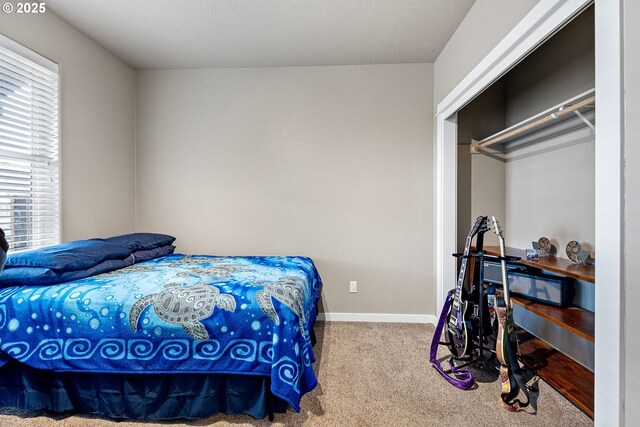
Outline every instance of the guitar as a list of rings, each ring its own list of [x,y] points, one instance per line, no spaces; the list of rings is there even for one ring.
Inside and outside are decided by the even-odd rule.
[[[501,365],[509,365],[507,349],[508,342],[516,343],[516,337],[513,325],[513,318],[510,303],[507,272],[505,256],[506,256],[505,243],[502,227],[498,220],[493,215],[491,218],[491,228],[498,237],[500,242],[500,249],[503,291],[503,298],[496,297],[496,311],[502,318],[499,324],[496,343],[496,352],[497,358]]]
[[[472,328],[470,317],[472,313],[466,309],[470,305],[465,294],[463,298],[463,288],[470,251],[471,241],[476,234],[485,233],[488,229],[486,216],[479,216],[467,236],[455,292],[448,316],[445,338],[451,352],[456,357],[460,357],[471,352],[472,346],[469,337],[469,332]]]
[[[499,321],[499,325],[496,343],[496,355],[500,365],[501,394],[500,402],[509,412],[515,412],[529,405],[529,393],[517,357],[517,335],[514,327],[513,316],[510,302],[505,254],[505,243],[502,228],[496,217],[492,216],[491,223],[493,231],[497,234],[500,241],[500,252],[503,288],[503,298],[496,297],[496,311]],[[523,401],[517,399],[520,389],[527,399]]]

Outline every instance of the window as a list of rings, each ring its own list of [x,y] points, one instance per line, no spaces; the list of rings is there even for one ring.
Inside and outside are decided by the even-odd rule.
[[[57,65],[14,42],[0,35],[0,226],[4,231],[11,250],[24,250],[59,243],[59,171],[58,114],[58,69]]]

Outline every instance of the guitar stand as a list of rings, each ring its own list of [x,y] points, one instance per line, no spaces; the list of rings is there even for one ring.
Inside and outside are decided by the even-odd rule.
[[[472,284],[471,297],[469,301],[473,301],[473,313],[471,318],[477,320],[477,334],[470,338],[477,343],[471,354],[461,357],[450,356],[448,363],[458,369],[474,364],[482,369],[489,367],[498,370],[500,369],[498,365],[490,362],[496,361],[496,353],[495,348],[489,348],[484,346],[487,338],[484,325],[484,290],[482,286],[484,283],[484,258],[485,254],[483,250],[473,252],[466,256],[461,253],[457,253],[451,254],[457,258],[474,258],[474,274],[472,278]],[[450,344],[442,341],[438,344],[447,346]],[[449,374],[453,372],[451,368],[445,372]],[[478,246],[482,247],[482,242],[478,242]],[[489,353],[489,358],[485,357],[485,353]],[[462,362],[457,364],[454,362]]]

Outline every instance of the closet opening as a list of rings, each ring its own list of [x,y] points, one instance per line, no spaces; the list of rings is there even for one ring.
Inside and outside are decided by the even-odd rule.
[[[521,361],[588,415],[594,417],[595,323],[595,209],[596,188],[595,163],[596,96],[595,63],[595,6],[590,4],[459,110],[453,119],[456,132],[455,252],[463,252],[469,229],[479,215],[495,215],[502,223],[508,254],[522,259],[509,265],[515,274],[508,279],[520,282],[520,292],[512,292],[514,320],[519,329]],[[485,233],[484,250],[491,255],[500,255],[496,233]],[[527,259],[527,249],[534,253],[532,259]]]

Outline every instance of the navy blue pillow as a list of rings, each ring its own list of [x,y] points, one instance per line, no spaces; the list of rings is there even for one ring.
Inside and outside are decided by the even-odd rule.
[[[70,281],[77,280],[106,272],[123,268],[133,264],[133,257],[129,256],[124,259],[118,259],[106,260],[90,268],[82,270],[57,270],[41,267],[17,267],[5,269],[0,275],[0,288],[4,287],[20,285],[33,286],[47,286]]]
[[[39,267],[57,270],[82,270],[90,268],[106,260],[115,259],[123,259],[130,255],[132,251],[125,246],[109,242],[98,240],[80,240],[63,244],[15,253],[8,253],[5,268],[8,269],[15,267]]]
[[[171,254],[175,251],[175,246],[171,245],[164,246],[152,249],[146,250],[137,251],[132,253],[132,257],[134,258],[134,263],[139,263],[160,257]]]
[[[155,233],[132,233],[119,236],[111,237],[103,240],[105,241],[118,244],[127,247],[133,252],[144,250],[148,250],[172,244],[176,238],[170,235]]]

